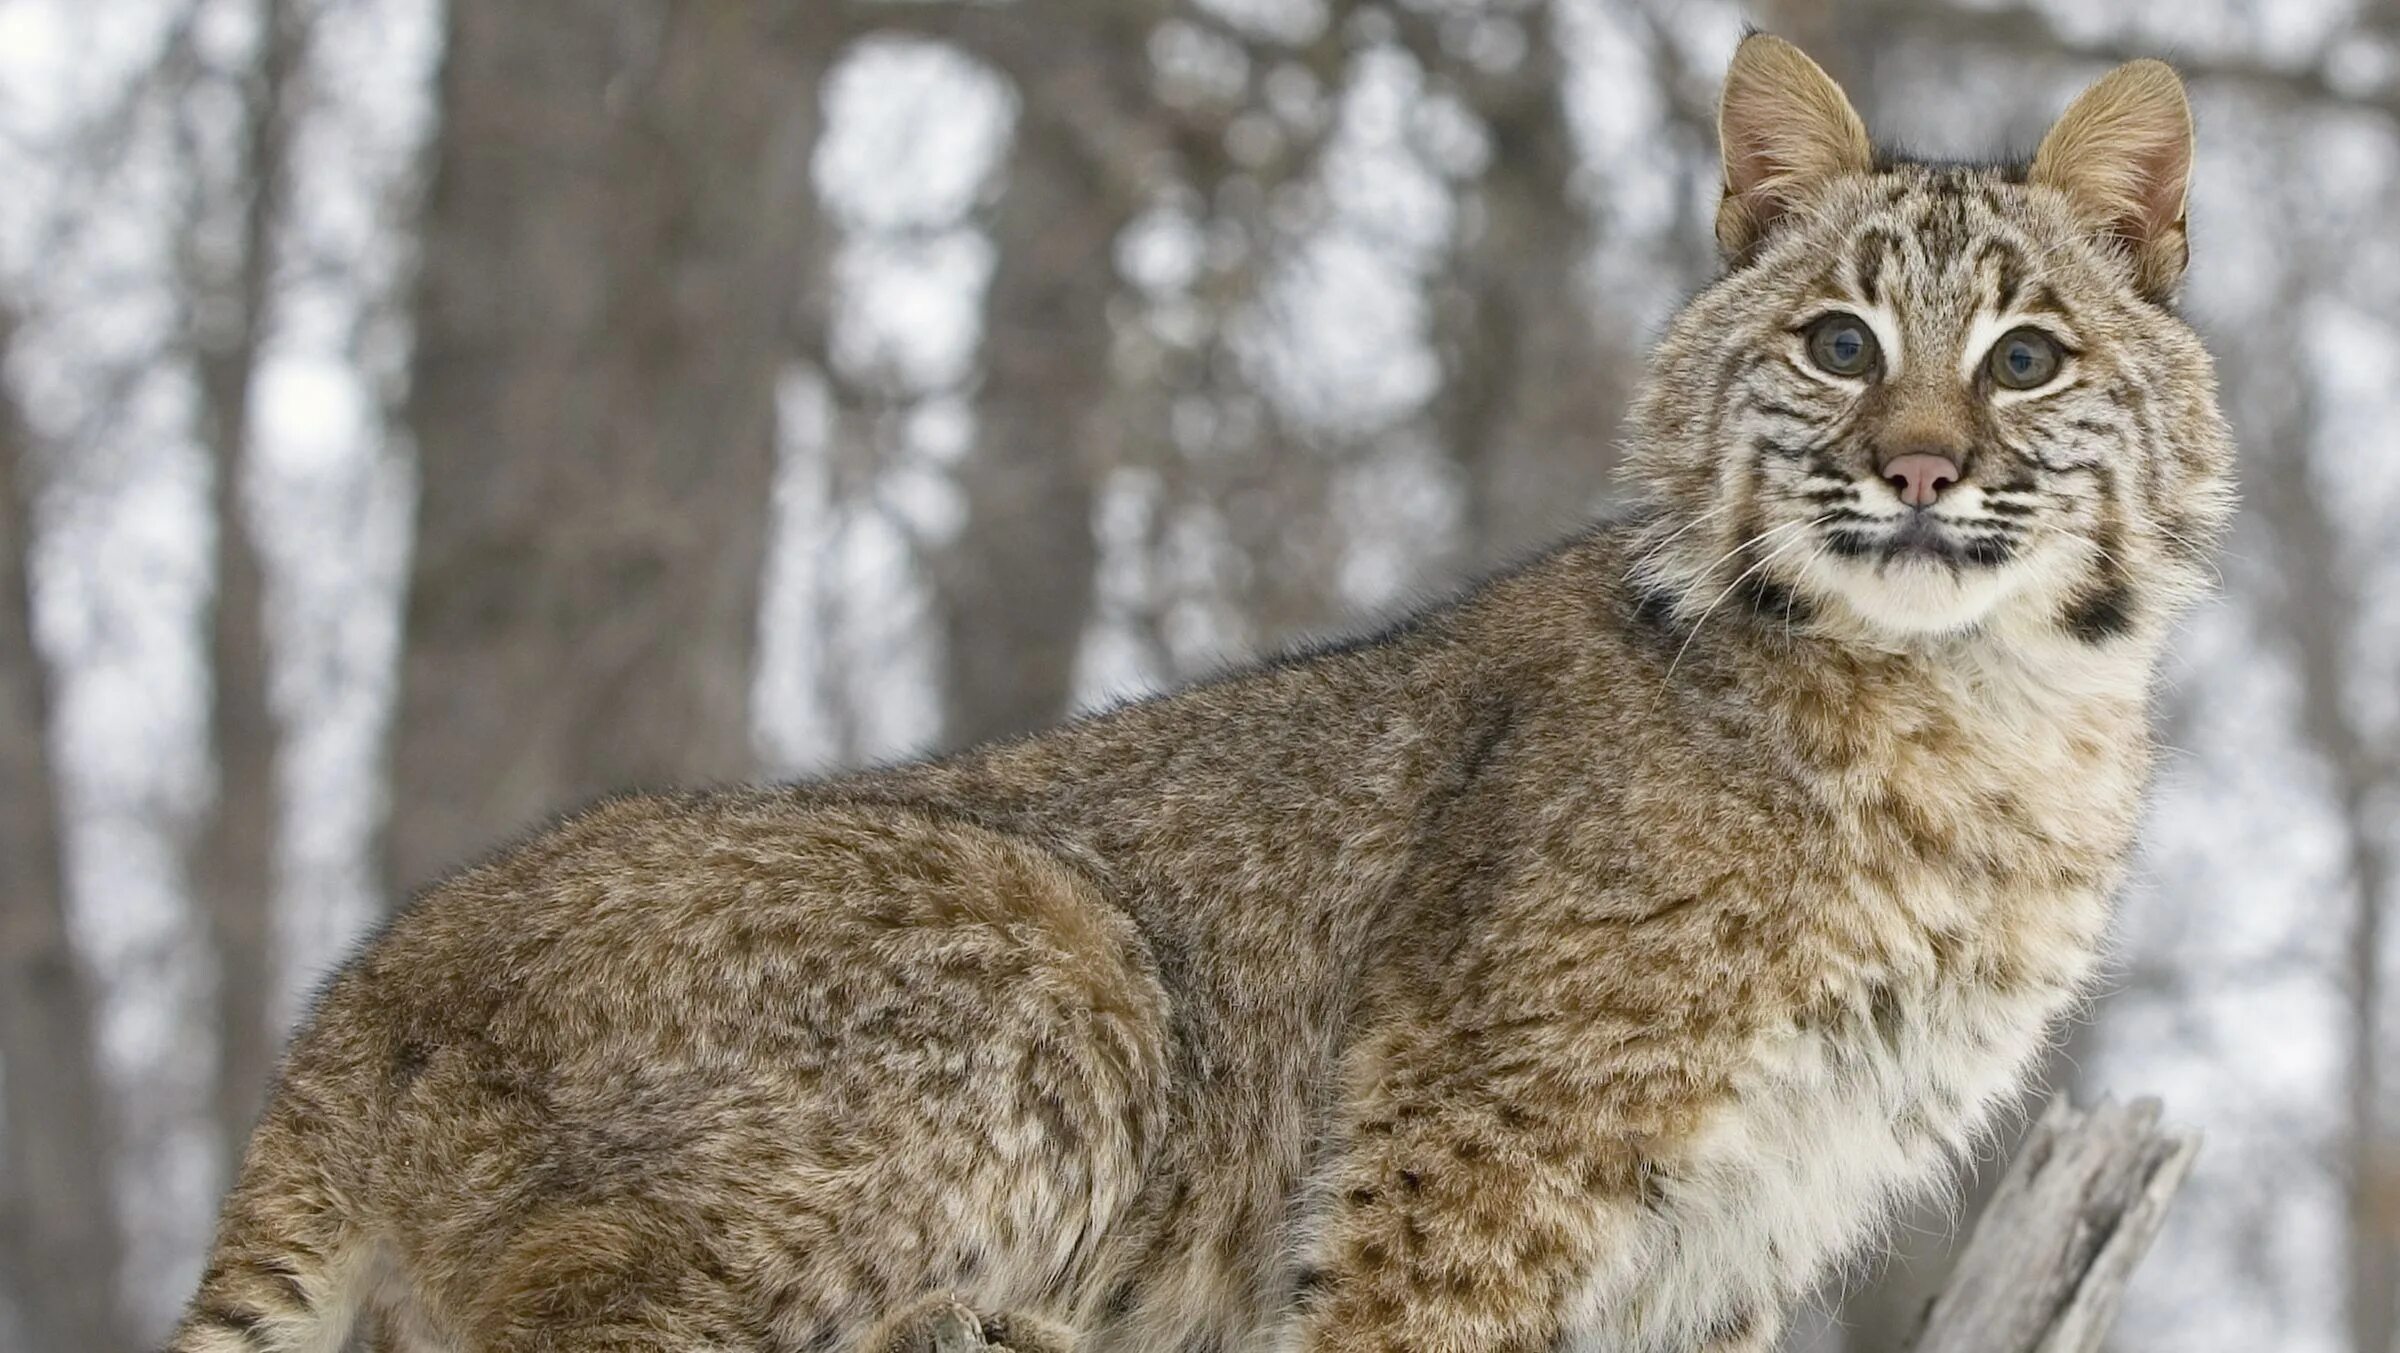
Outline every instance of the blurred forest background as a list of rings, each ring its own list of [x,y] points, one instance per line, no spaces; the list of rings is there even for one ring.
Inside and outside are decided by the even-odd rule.
[[[2123,56],[2166,54],[2191,77],[2201,124],[2190,310],[2217,350],[2245,454],[2246,505],[2219,602],[2188,629],[2162,716],[2171,754],[2105,999],[2051,1068],[2077,1094],[2155,1092],[2209,1135],[2196,1176],[2138,1283],[2118,1349],[2394,1353],[2400,1295],[2400,940],[2400,0],[915,0],[0,0],[0,1280],[0,1351],[125,1353],[159,1336],[196,1271],[214,1204],[283,1034],[314,979],[410,888],[579,800],[624,787],[815,772],[1016,731],[1408,602],[1557,535],[1606,502],[1621,406],[1662,317],[1711,270],[1714,85],[1746,20],[1800,41],[1845,83],[1876,130],[1934,154],[2026,150],[2075,89]],[[1944,1264],[1961,1217],[1935,1211],[1827,1294],[1793,1348],[1892,1349]]]

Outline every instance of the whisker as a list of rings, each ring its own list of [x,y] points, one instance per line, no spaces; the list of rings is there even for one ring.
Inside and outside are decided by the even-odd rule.
[[[1645,552],[1630,565],[1621,581],[1629,582],[1640,569],[1670,546],[1679,538],[1701,524],[1731,509],[1735,505],[1728,502],[1699,515]]]
[[[1816,550],[1800,566],[1803,573],[1813,566],[1830,549],[1830,540],[1820,540]],[[1792,608],[1788,605],[1785,609],[1785,636],[1788,643],[1793,638],[1792,627]]]
[[[1794,545],[1805,541],[1805,536],[1785,540],[1742,572],[1718,594],[1704,610],[1669,666],[1663,681],[1670,682],[1681,661],[1714,611],[1743,582]],[[1773,531],[1782,531],[1794,527],[1809,528],[1822,524],[1824,517],[1805,522],[1787,523]],[[1772,532],[1763,532],[1750,543],[1756,543]]]
[[[2130,579],[2136,572],[2116,555],[2100,545],[2097,541],[2086,538],[2084,542],[2105,561],[2111,564]]]
[[[2222,591],[2228,587],[2227,578],[2213,556],[2221,551],[2212,551],[2200,543],[2154,522],[2153,529],[2166,538],[2183,546],[2214,575],[2217,587]],[[2228,550],[2220,552],[2245,563],[2250,561]]]
[[[1755,546],[1785,532],[1819,525],[1827,519],[1824,515],[1806,522],[1788,522],[1778,526],[1763,529],[1714,560],[1698,572],[1704,577],[1714,573],[1717,568]]]

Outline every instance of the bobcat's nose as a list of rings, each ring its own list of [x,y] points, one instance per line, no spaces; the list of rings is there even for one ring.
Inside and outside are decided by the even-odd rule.
[[[1921,509],[1931,506],[1944,490],[1958,482],[1961,473],[1954,461],[1944,456],[1925,453],[1911,453],[1898,456],[1882,465],[1881,476],[1894,487],[1903,502],[1913,508]]]

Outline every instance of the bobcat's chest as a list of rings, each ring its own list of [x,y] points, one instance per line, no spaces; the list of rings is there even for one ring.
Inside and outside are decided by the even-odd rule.
[[[1813,919],[1799,927],[1782,971],[1800,995],[1760,1020],[1736,1057],[1728,1084],[1702,1112],[1691,1135],[1662,1150],[1628,1256],[1592,1278],[1570,1319],[1566,1348],[1681,1348],[1703,1344],[1754,1315],[1770,1317],[1806,1293],[1832,1264],[1861,1248],[1906,1198],[1945,1182],[1948,1166],[2029,1073],[2052,1024],[2090,971],[2105,918],[2105,899],[2128,841],[2139,766],[2096,757],[2066,779],[2073,755],[2045,756],[2037,742],[2015,758],[2007,776],[1956,777],[1907,798],[1911,833],[1894,832],[1865,813],[1851,819],[1856,836],[1825,853],[1845,863],[1789,900]],[[1893,850],[1892,841],[1938,842],[1937,850]],[[2073,788],[2040,794],[2042,775]]]
[[[2072,993],[2061,987],[2006,994],[1986,988],[1917,989],[1866,985],[1856,990],[1842,1014],[1825,1022],[1784,1026],[1759,1036],[1726,1101],[1660,1167],[1628,1261],[1593,1277],[1562,1348],[1689,1348],[1753,1315],[1772,1315],[1809,1290],[1826,1269],[1870,1240],[1899,1203],[1944,1181],[1950,1163],[2015,1089],[2045,1041],[2047,1026]]]

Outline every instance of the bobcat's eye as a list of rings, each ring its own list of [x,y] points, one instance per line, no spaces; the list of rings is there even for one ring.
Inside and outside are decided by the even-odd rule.
[[[1878,347],[1872,332],[1861,318],[1847,313],[1837,312],[1821,317],[1807,328],[1807,347],[1812,361],[1829,374],[1853,378],[1865,375],[1874,369],[1878,360]]]
[[[1987,364],[1995,384],[2011,390],[2030,390],[2048,383],[2057,373],[2064,355],[2056,340],[2036,328],[2019,328],[2004,335],[1992,350]]]

